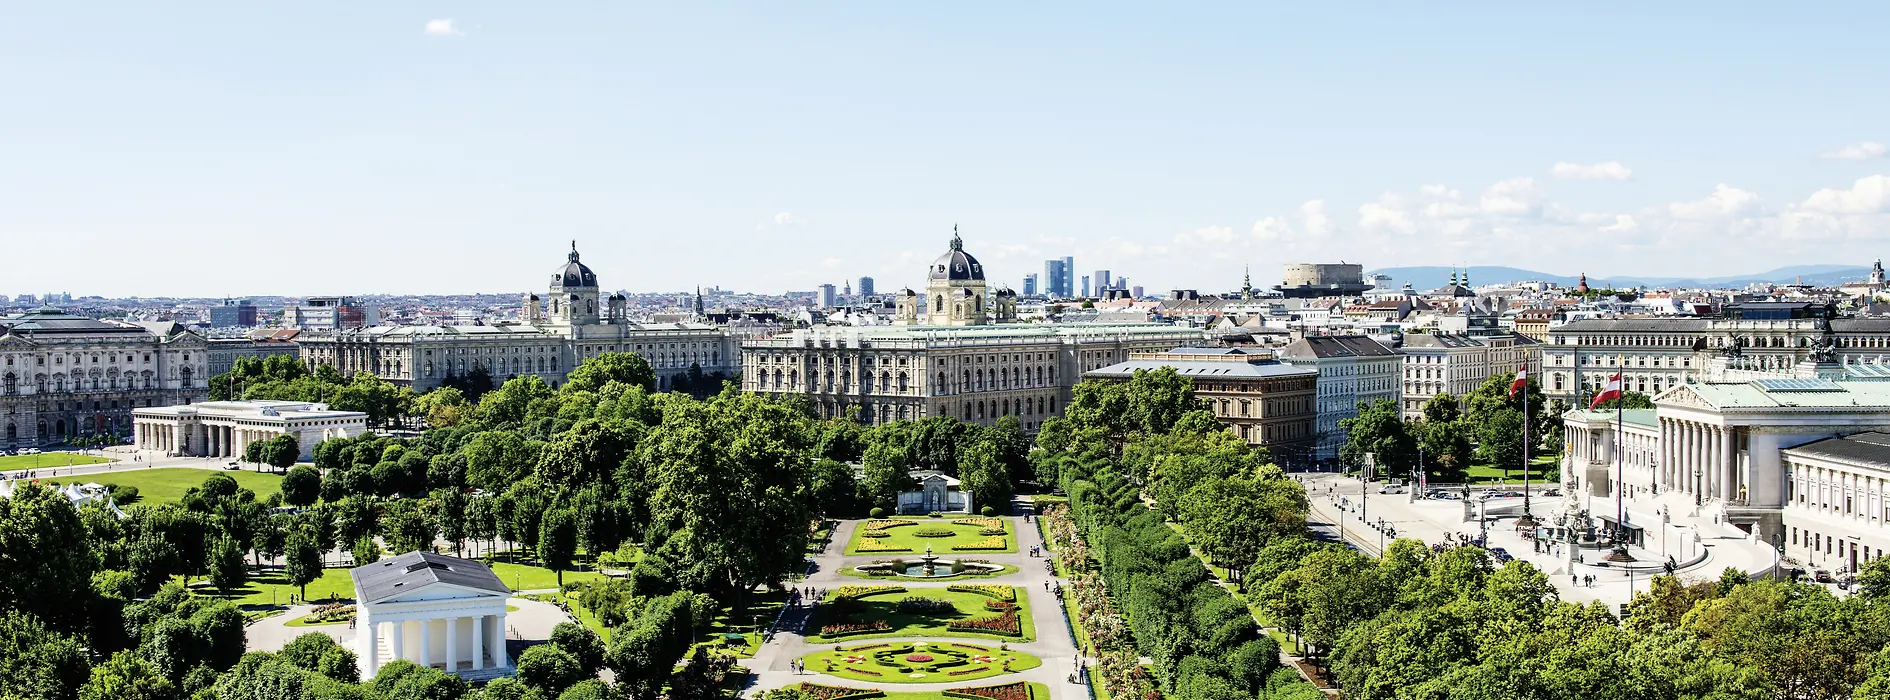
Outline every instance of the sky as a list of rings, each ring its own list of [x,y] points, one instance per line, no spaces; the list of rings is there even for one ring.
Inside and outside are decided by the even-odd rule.
[[[0,3],[0,295],[54,291],[112,296],[513,292],[542,289],[574,240],[605,288],[663,292],[709,286],[771,294],[873,276],[881,292],[922,284],[925,264],[945,251],[955,225],[992,280],[1017,286],[1047,258],[1073,256],[1080,275],[1105,268],[1149,289],[1233,290],[1249,264],[1257,286],[1277,283],[1284,263],[1347,261],[1367,266],[1506,265],[1563,274],[1717,277],[1812,263],[1869,264],[1890,244],[1890,91],[1884,90],[1890,3],[1097,3],[337,3]]]

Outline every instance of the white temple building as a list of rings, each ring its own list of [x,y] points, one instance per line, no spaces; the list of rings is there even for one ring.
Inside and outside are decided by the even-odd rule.
[[[133,409],[134,443],[138,449],[160,450],[168,454],[216,457],[241,457],[249,444],[270,439],[283,434],[295,434],[301,450],[300,461],[311,460],[315,445],[327,439],[354,437],[367,431],[367,415],[361,412],[333,410],[325,403],[291,401],[251,400],[202,402],[191,404]]]
[[[423,552],[413,552],[352,569],[356,603],[356,651],[363,677],[373,677],[383,665],[399,659],[452,672],[472,680],[488,679],[513,673],[505,647],[506,601],[511,592],[487,566],[479,561]]]

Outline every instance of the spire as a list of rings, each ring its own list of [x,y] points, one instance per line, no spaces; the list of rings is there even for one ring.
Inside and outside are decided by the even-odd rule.
[[[1251,267],[1249,263],[1245,268],[1241,293],[1242,299],[1248,299],[1252,298],[1251,276]]]
[[[1458,285],[1457,268],[1453,264],[1450,279],[1450,285],[1454,287]]]
[[[1467,288],[1470,286],[1470,279],[1467,265],[1462,272],[1462,278],[1461,285]]]
[[[953,237],[949,248],[954,251],[962,251],[963,248],[961,239],[959,233],[958,226],[955,222],[953,229]]]

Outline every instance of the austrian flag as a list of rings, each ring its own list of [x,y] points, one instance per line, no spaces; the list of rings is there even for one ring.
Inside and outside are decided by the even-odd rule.
[[[1508,395],[1511,399],[1520,391],[1524,390],[1527,384],[1527,369],[1526,366],[1519,369],[1508,391]]]
[[[1620,398],[1622,394],[1622,375],[1618,372],[1608,382],[1592,399],[1590,409],[1594,409],[1606,401]]]

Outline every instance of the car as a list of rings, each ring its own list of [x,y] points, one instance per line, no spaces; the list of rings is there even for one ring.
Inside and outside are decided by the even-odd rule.
[[[1814,578],[1818,583],[1833,583],[1835,580],[1830,571],[1825,569],[1819,569],[1815,571]]]
[[[1502,548],[1498,547],[1489,550],[1492,556],[1500,563],[1506,563],[1515,559],[1515,557]]]
[[[1378,492],[1382,494],[1400,494],[1405,493],[1405,489],[1403,485],[1396,483],[1389,483],[1380,487]]]
[[[1558,489],[1551,488],[1544,491],[1539,495],[1549,497],[1558,497],[1562,495],[1562,492]]]

